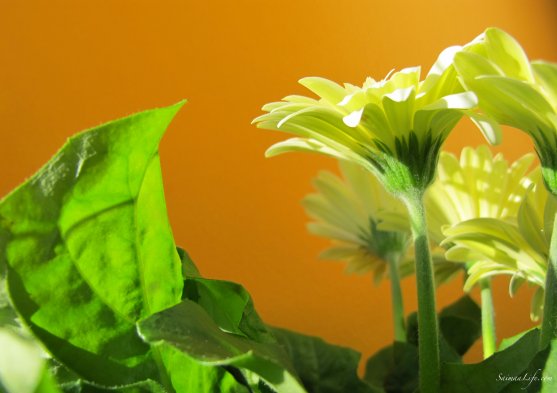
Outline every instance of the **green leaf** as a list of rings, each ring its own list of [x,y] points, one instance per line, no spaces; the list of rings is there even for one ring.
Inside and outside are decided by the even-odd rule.
[[[182,351],[169,344],[161,343],[156,345],[161,355],[162,362],[169,375],[174,390],[179,393],[185,392],[222,393],[250,393],[249,388],[238,382],[232,374],[227,371],[224,367],[217,367],[201,364],[196,360],[189,357]]]
[[[502,339],[498,349],[498,353],[510,347],[516,343],[519,340],[531,331],[535,329],[536,328],[533,328],[517,334],[513,336]]]
[[[502,351],[496,353],[481,363],[471,364],[445,363],[442,369],[441,390],[453,393],[465,393],[488,392],[493,393],[502,392],[508,385],[517,383],[506,379],[506,377],[521,376],[536,356],[538,352],[539,330],[532,330],[525,334],[513,345]]]
[[[86,379],[105,386],[124,385],[151,378],[158,379],[149,348],[137,335],[135,322],[179,302],[183,284],[178,257],[166,213],[157,144],[183,102],[169,107],[147,111],[99,126],[72,137],[56,155],[32,177],[0,202],[0,264],[6,264],[10,297],[19,315],[54,356]]]
[[[407,329],[407,343],[395,342],[374,355],[366,362],[366,371],[364,380],[383,392],[412,393],[418,388],[418,330],[417,313],[413,312],[408,316],[406,325]],[[461,363],[461,358],[481,335],[481,311],[477,304],[468,296],[464,296],[444,309],[438,314],[440,330],[440,354],[442,363]]]
[[[439,325],[442,339],[441,344],[441,354],[445,361],[456,361],[467,352],[474,343],[481,335],[481,310],[477,304],[468,296],[463,296],[455,302],[443,309],[439,314]],[[408,318],[407,327],[408,342],[417,345],[418,330],[416,313],[412,313]]]
[[[275,343],[276,341],[263,322],[255,310],[252,299],[249,294],[241,285],[231,282],[198,278],[190,278],[185,281],[183,299],[191,300],[199,305],[209,314],[211,318],[218,326],[221,330],[263,343]]]
[[[307,391],[314,393],[371,393],[375,391],[357,376],[357,371],[360,354],[351,349],[329,344],[319,338],[304,335],[283,329],[274,328],[273,332],[278,341],[286,350],[292,360],[295,369]]]
[[[183,248],[177,247],[177,251],[182,265],[182,269],[183,277],[202,277],[197,267],[192,260],[189,255]]]
[[[131,384],[106,387],[102,387],[98,385],[92,384],[84,380],[66,367],[53,359],[50,359],[49,364],[51,380],[57,383],[59,388],[65,393],[105,393],[109,392],[128,393],[169,393],[162,385],[155,381],[149,379]]]
[[[160,384],[152,380],[148,380],[134,383],[129,385],[109,387],[104,388],[87,383],[80,380],[72,384],[63,385],[64,393],[137,393],[169,393]]]
[[[448,344],[461,356],[462,356],[469,350],[476,340],[480,338],[481,334],[481,308],[468,296],[463,296],[458,300],[445,308],[440,312],[439,317],[440,330]]]
[[[461,362],[461,357],[457,350],[450,345],[447,341],[445,337],[444,333],[441,329],[440,342],[440,358],[442,362]],[[407,342],[417,348],[419,343],[418,336],[418,324],[417,313],[415,312],[410,314],[407,318],[406,326],[407,328]]]
[[[393,345],[386,347],[375,354],[366,362],[365,380],[379,391],[384,392],[411,393],[415,392],[418,387],[418,371],[419,367],[418,360],[418,347],[412,344],[399,342],[394,342]]]
[[[209,366],[232,366],[240,369],[244,369],[258,376],[279,393],[296,393],[305,391],[297,379],[286,355],[278,344],[257,342],[239,335],[224,331],[213,321],[211,317],[201,306],[190,300],[186,299],[178,305],[154,315],[139,323],[138,330],[146,342],[159,346],[170,346],[175,349],[181,351],[201,364]]]

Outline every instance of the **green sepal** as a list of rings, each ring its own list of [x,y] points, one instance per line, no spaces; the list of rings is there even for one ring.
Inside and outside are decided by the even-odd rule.
[[[378,140],[374,140],[379,152],[370,154],[366,159],[373,165],[375,174],[379,177],[387,190],[395,195],[402,197],[412,197],[421,196],[434,180],[441,147],[444,141],[443,134],[434,139],[431,132],[427,132],[421,143],[416,133],[412,131],[407,138],[399,137],[395,139],[395,151],[392,151]]]

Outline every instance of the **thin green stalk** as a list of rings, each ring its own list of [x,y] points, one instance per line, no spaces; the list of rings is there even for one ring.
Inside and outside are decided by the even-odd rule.
[[[394,335],[395,341],[406,342],[406,331],[404,317],[403,299],[398,270],[399,261],[401,257],[400,254],[391,254],[386,257],[388,263],[391,287],[392,307],[392,311],[394,330]]]
[[[491,279],[487,278],[480,281],[481,293],[481,306],[482,328],[483,355],[485,359],[491,356],[495,352],[496,346],[495,312],[494,309],[492,292]]]
[[[415,254],[418,308],[418,333],[419,355],[419,384],[421,393],[440,393],[440,366],[439,343],[439,331],[436,310],[435,287],[432,262],[430,252],[423,200],[423,196],[419,195],[405,200],[409,212],[415,248]]]
[[[544,348],[549,344],[551,340],[557,338],[557,213],[555,219],[553,226],[553,231],[551,239],[545,288],[545,293],[543,311],[543,316],[540,339],[540,349]]]

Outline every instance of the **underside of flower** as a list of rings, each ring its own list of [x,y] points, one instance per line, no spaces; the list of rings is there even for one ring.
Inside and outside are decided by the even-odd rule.
[[[532,301],[531,317],[535,320],[540,316],[547,269],[550,241],[553,229],[553,221],[557,207],[557,201],[544,187],[540,170],[535,170],[528,177],[530,186],[519,207],[517,217],[513,219],[489,218],[478,218],[467,220],[445,229],[446,242],[455,245],[447,251],[447,258],[468,263],[468,276],[464,290],[469,290],[482,279],[499,275],[508,275],[512,277],[509,286],[509,292],[512,297],[523,283],[527,282],[539,288]]]
[[[374,166],[376,175],[381,178],[382,182],[389,191],[395,195],[403,197],[409,195],[416,196],[420,196],[427,187],[433,182],[438,161],[441,146],[445,140],[445,135],[439,135],[434,139],[431,132],[426,132],[424,137],[420,140],[415,132],[411,131],[407,137],[400,137],[395,139],[395,152],[389,151],[387,147],[377,142],[379,152],[368,157],[368,161]]]
[[[287,96],[282,101],[268,104],[262,108],[266,113],[254,120],[258,127],[291,133],[297,136],[276,144],[267,150],[267,157],[294,151],[306,151],[323,154],[358,164],[380,177],[389,191],[400,196],[420,197],[433,180],[440,148],[451,131],[465,113],[473,118],[490,141],[496,143],[499,138],[498,130],[486,119],[470,111],[478,105],[474,93],[463,91],[451,62],[459,47],[451,47],[443,52],[424,80],[420,81],[420,67],[406,68],[388,75],[384,80],[378,81],[368,78],[361,88],[347,83],[343,87],[326,79],[314,77],[301,79],[300,83],[317,95],[317,99],[297,95]]]
[[[553,194],[557,195],[557,115],[557,64],[541,61],[530,61],[519,43],[507,33],[498,29],[492,28],[487,30],[454,56],[454,65],[464,86],[478,96],[480,111],[500,123],[523,130],[531,136],[540,159],[546,186]]]
[[[387,264],[392,260],[404,262],[405,267],[399,262],[400,276],[407,275],[413,271],[412,265],[413,261],[402,257],[407,253],[409,242],[409,230],[407,214],[401,202],[387,192],[375,177],[356,165],[340,161],[342,178],[327,172],[320,173],[313,183],[318,192],[307,196],[302,202],[308,215],[315,220],[307,225],[310,232],[333,240],[333,246],[321,254],[323,259],[342,260],[347,262],[347,273],[363,273],[373,271],[376,282],[380,281],[387,270]],[[386,221],[388,226],[397,228],[393,230],[384,230],[379,227]],[[382,212],[389,212],[384,217]]]
[[[459,158],[449,152],[442,152],[439,161],[437,178],[426,194],[425,202],[428,212],[428,221],[433,239],[438,243],[444,241],[443,229],[467,220],[477,218],[516,218],[521,203],[531,182],[526,176],[535,157],[531,154],[527,154],[510,164],[500,153],[494,156],[486,145],[482,145],[476,148],[465,147],[462,151]]]

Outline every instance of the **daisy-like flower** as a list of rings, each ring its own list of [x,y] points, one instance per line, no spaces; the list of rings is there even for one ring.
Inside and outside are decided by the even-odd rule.
[[[540,61],[530,62],[524,51],[517,41],[503,31],[493,28],[487,30],[463,49],[454,59],[454,64],[462,82],[469,91],[475,92],[479,99],[479,108],[486,114],[501,123],[515,127],[524,131],[533,139],[541,164],[541,169],[545,186],[553,195],[557,197],[557,64]],[[550,340],[557,338],[557,236],[553,237],[550,249],[545,288],[544,311],[540,340],[540,348],[547,346]]]
[[[366,273],[372,270],[377,284],[383,277],[389,260],[395,258],[397,264],[402,261],[408,247],[410,231],[406,209],[402,202],[386,191],[377,178],[351,163],[339,161],[342,178],[330,172],[323,171],[312,182],[318,192],[306,196],[302,202],[306,212],[314,221],[308,224],[308,230],[313,234],[333,240],[333,245],[321,254],[321,258],[347,261],[347,273]],[[392,231],[381,230],[385,219],[392,221],[386,224],[402,229]],[[406,275],[414,269],[398,265],[399,273]]]
[[[347,262],[347,272],[352,273],[360,273],[373,272],[376,284],[381,280],[387,270],[390,279],[395,337],[396,341],[406,341],[404,314],[400,278],[413,272],[413,260],[406,258],[410,237],[410,231],[406,209],[402,202],[384,189],[375,176],[355,164],[340,161],[342,179],[330,172],[321,172],[312,183],[318,192],[306,196],[302,202],[307,213],[314,221],[308,224],[308,230],[316,235],[332,239],[333,245],[321,254],[323,259],[341,260]],[[403,229],[392,231],[381,230],[381,225],[386,218],[391,225]]]
[[[459,158],[449,152],[442,152],[440,156],[437,179],[427,191],[425,201],[428,214],[428,222],[432,239],[439,244],[445,241],[444,229],[467,220],[478,218],[490,218],[503,219],[516,217],[522,200],[527,190],[527,183],[524,178],[534,159],[534,154],[527,154],[510,164],[500,153],[494,156],[488,146],[482,145],[475,149],[470,147],[465,147],[462,151]]]
[[[479,109],[502,124],[509,125],[524,131],[532,137],[542,165],[543,176],[550,191],[557,195],[557,64],[541,61],[530,62],[523,49],[515,39],[503,31],[495,28],[490,28],[474,40],[455,56],[454,63],[461,80],[468,90],[472,91],[479,97]]]
[[[472,262],[468,271],[469,275],[465,285],[467,290],[481,280],[502,274],[511,276],[509,291],[511,297],[525,281],[538,287],[532,300],[531,319],[538,320],[542,309],[543,293],[547,271],[547,264],[555,214],[557,210],[557,202],[544,186],[540,168],[536,168],[522,183],[528,187],[528,191],[522,200],[515,220],[504,220],[491,217],[471,219],[445,229],[446,241],[456,245],[447,252],[449,258],[466,262]]]
[[[443,231],[469,220],[481,218],[489,218],[495,220],[515,220],[520,204],[527,190],[527,185],[524,178],[534,159],[534,154],[527,154],[510,165],[501,154],[493,155],[487,146],[479,146],[476,150],[468,146],[461,151],[460,160],[453,154],[442,152],[438,167],[438,177],[426,194],[426,203],[431,239],[448,248],[446,259],[466,263],[466,269],[469,274],[465,286],[467,292],[479,279],[474,273],[478,268],[477,263],[485,263],[483,259],[478,260],[467,255],[463,255],[459,244],[455,244],[445,237]],[[485,277],[479,282],[481,286],[484,357],[492,356],[496,343],[494,313],[490,278]],[[452,273],[455,274],[461,270],[462,265],[452,264]],[[472,237],[478,232],[473,228]]]
[[[267,157],[294,151],[309,151],[328,155],[357,163],[377,175],[390,192],[404,195],[416,189],[422,193],[433,179],[440,147],[452,129],[460,119],[464,111],[475,107],[477,103],[475,95],[462,89],[457,80],[451,61],[458,47],[450,47],[443,52],[424,80],[420,82],[420,67],[407,68],[397,72],[392,72],[379,82],[369,77],[361,88],[347,83],[343,87],[324,78],[312,77],[300,79],[300,83],[317,95],[319,99],[296,95],[284,97],[283,101],[267,104],[263,108],[267,113],[254,120],[258,127],[288,132],[298,136],[276,144],[267,150]],[[497,129],[480,115],[469,112],[491,142],[496,143],[499,137]]]
[[[463,90],[457,79],[452,60],[459,48],[453,46],[443,52],[424,80],[420,80],[420,67],[407,68],[390,74],[381,81],[368,78],[361,88],[347,83],[343,86],[322,78],[304,78],[299,82],[317,95],[318,99],[298,95],[285,97],[282,101],[265,105],[262,110],[269,112],[254,120],[258,127],[289,132],[298,137],[273,145],[267,152],[268,156],[295,151],[306,151],[320,153],[356,163],[375,174],[388,191],[401,198],[407,206],[414,242],[418,295],[419,352],[420,370],[420,388],[423,393],[438,392],[440,384],[439,338],[435,301],[435,287],[423,203],[423,194],[433,180],[441,146],[464,112],[470,113],[489,140],[496,143],[499,136],[489,119],[469,112],[478,103],[475,94]]]

